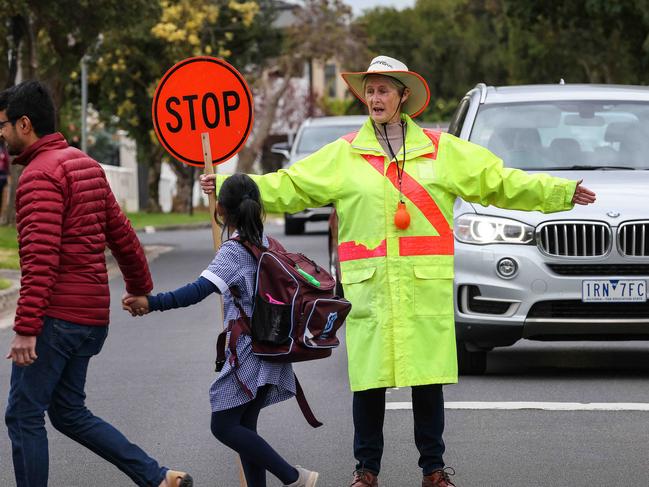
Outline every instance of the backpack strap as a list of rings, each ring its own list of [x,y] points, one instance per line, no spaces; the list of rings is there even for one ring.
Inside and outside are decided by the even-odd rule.
[[[285,252],[286,250],[279,241],[272,237],[266,235],[269,245],[266,247],[259,247],[254,245],[247,241],[243,241],[239,236],[235,236],[230,239],[239,243],[258,261],[261,256],[264,252],[268,250],[273,251],[280,251]]]
[[[322,426],[323,423],[319,422],[315,417],[309,405],[305,396],[302,388],[296,375],[294,374],[295,379],[296,391],[296,399],[302,413],[306,420],[312,427],[316,428]]]

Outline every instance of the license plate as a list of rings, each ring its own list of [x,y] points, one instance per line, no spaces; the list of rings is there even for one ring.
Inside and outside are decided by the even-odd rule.
[[[645,280],[617,279],[603,280],[586,280],[582,281],[582,302],[645,302],[647,299],[647,285]]]

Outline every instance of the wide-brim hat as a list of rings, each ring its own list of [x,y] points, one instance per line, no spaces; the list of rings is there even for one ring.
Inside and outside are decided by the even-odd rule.
[[[357,98],[359,98],[363,103],[367,104],[364,94],[364,81],[367,76],[372,74],[388,76],[397,80],[410,89],[410,93],[409,97],[403,105],[402,111],[413,117],[417,116],[425,109],[429,102],[430,98],[430,91],[427,83],[422,76],[415,72],[409,71],[406,65],[400,61],[387,56],[377,56],[371,62],[367,70],[363,72],[350,72],[340,73],[343,79]]]

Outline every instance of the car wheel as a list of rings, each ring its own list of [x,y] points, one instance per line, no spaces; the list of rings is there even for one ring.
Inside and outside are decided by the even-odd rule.
[[[296,235],[303,234],[305,230],[305,222],[301,220],[293,219],[285,217],[285,235]]]
[[[461,341],[457,341],[457,348],[458,370],[460,375],[482,375],[486,372],[487,358],[487,351],[483,350],[470,350],[467,346],[466,342]]]

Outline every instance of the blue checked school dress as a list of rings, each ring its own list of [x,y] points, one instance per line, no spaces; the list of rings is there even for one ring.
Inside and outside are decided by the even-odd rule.
[[[247,315],[251,317],[254,296],[257,262],[240,243],[233,240],[226,240],[222,245],[209,265],[201,274],[198,280],[174,291],[163,293],[149,297],[150,310],[165,310],[195,304],[214,292],[218,292],[224,296],[224,327],[232,320],[239,318],[239,313],[229,289],[237,286],[241,295],[239,302]],[[210,387],[209,394],[212,411],[220,411],[243,405],[256,397],[258,388],[267,385],[271,386],[264,402],[264,407],[294,397],[296,392],[295,377],[290,363],[275,363],[266,361],[253,354],[251,336],[241,335],[237,342],[237,352],[239,363],[236,374],[228,359]],[[252,398],[246,393],[239,380],[252,392]],[[263,244],[268,246],[268,240],[264,235]],[[231,354],[226,346],[226,360]]]

